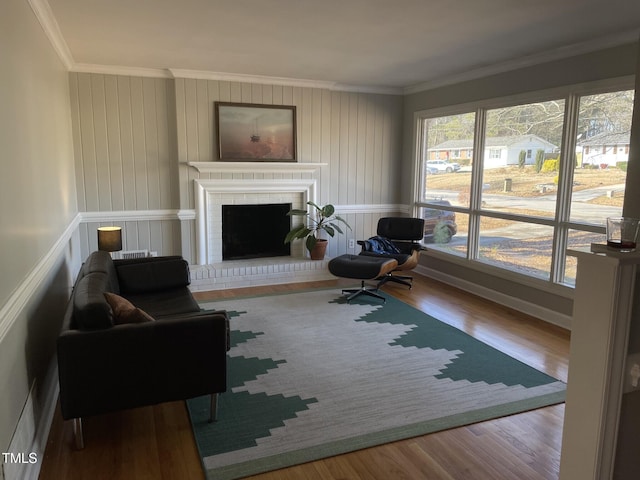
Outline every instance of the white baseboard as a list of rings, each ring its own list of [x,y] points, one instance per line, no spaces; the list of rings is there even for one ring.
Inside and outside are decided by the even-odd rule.
[[[549,309],[502,293],[491,289],[427,267],[419,265],[413,270],[417,273],[468,292],[523,313],[569,330],[571,329],[571,316],[565,315]]]
[[[55,412],[59,390],[57,362],[53,360],[38,393],[38,387],[34,382],[26,401],[7,453],[13,454],[13,461],[3,462],[3,472],[5,480],[38,480],[51,426]],[[38,406],[35,398],[37,392],[42,400],[42,404]]]

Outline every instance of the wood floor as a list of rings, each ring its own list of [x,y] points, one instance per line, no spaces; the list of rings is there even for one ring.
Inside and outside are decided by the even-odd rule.
[[[251,477],[255,480],[433,479],[438,480],[537,480],[558,478],[564,405],[556,405],[520,414],[384,445]],[[89,418],[84,420],[85,448],[80,451],[74,449],[71,423],[62,421],[58,408],[51,430],[39,478],[43,480],[132,480],[158,480],[205,479],[191,430],[184,401],[164,404]],[[420,309],[463,330],[482,341],[558,379],[566,381],[569,355],[569,335],[567,331],[426,278],[416,276],[413,289],[388,283],[383,290]],[[299,289],[344,285],[340,280],[333,281],[197,293],[196,298],[206,300],[254,294],[293,291]]]

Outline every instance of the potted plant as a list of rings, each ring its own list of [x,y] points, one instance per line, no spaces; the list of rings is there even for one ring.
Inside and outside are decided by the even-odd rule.
[[[334,214],[335,210],[334,206],[330,204],[321,207],[310,201],[306,204],[314,208],[311,211],[298,209],[292,209],[286,214],[289,216],[298,216],[307,217],[307,222],[296,226],[292,228],[285,238],[285,243],[289,243],[296,239],[301,239],[306,238],[305,245],[313,260],[323,260],[327,245],[327,239],[318,238],[318,234],[322,231],[326,232],[329,236],[333,237],[336,231],[342,235],[343,231],[338,223],[342,223],[351,229],[349,225],[344,219],[339,216]]]

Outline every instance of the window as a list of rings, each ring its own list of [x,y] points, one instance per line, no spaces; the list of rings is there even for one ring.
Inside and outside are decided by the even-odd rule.
[[[506,157],[497,162],[488,160],[482,167],[482,208],[493,212],[514,214],[529,218],[538,217],[553,218],[556,207],[557,183],[557,159],[552,159],[539,165],[539,170],[532,160],[526,161],[524,168],[520,167],[519,159],[522,143],[534,141],[545,154],[550,155],[561,147],[562,121],[564,114],[564,100],[555,100],[542,103],[525,104],[502,108],[486,110],[486,119],[485,140],[486,144],[497,143],[509,145]],[[491,230],[486,235],[494,235]]]
[[[434,112],[419,112],[419,175],[415,211],[425,219],[425,240],[433,249],[478,264],[557,284],[572,285],[575,281],[575,262],[565,254],[567,248],[588,246],[604,239],[605,217],[621,215],[623,205],[634,90],[579,94],[567,88],[565,95],[548,98],[529,94],[527,103],[501,99]],[[442,173],[429,172],[426,164],[432,150],[444,148],[471,151],[475,148],[484,149],[484,154],[471,159],[457,171]],[[580,90],[587,93],[589,86],[580,86]]]
[[[604,143],[613,140],[628,143],[630,136],[634,94],[632,90],[584,96],[579,99],[577,130],[580,137],[576,149],[576,164],[581,166],[572,170],[573,179],[571,191],[570,220],[576,229],[569,232],[569,245],[577,238],[586,236],[590,242],[603,242],[605,221],[608,216],[618,216],[622,214],[626,177],[626,164],[628,160],[628,149],[625,158],[611,155],[611,147],[608,154]],[[571,284],[575,283],[575,268],[567,269],[565,271],[564,282]],[[580,143],[590,143],[595,148],[582,150],[582,162],[580,157]],[[603,150],[595,146],[597,142],[602,142]]]
[[[457,115],[424,119],[421,123],[422,150],[425,154],[420,166],[421,170],[418,201],[419,209],[418,215],[425,220],[425,241],[457,256],[466,256],[466,237],[468,229],[468,215],[462,214],[462,209],[468,209],[471,186],[470,165],[463,168],[459,165],[453,166],[443,161],[441,166],[432,161],[426,161],[430,156],[429,152],[454,147],[459,151],[463,148],[470,152],[473,147],[475,120],[475,113],[465,113]]]

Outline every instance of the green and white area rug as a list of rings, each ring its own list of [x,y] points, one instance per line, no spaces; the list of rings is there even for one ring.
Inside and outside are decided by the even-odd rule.
[[[228,365],[228,391],[220,396],[217,423],[208,423],[209,397],[188,400],[194,434],[209,479],[231,479],[302,463],[367,447],[524,411],[564,401],[565,384],[510,357],[460,331],[388,295],[386,305],[367,298],[347,304],[338,289],[205,303],[202,308],[227,310],[231,316],[232,342]]]

